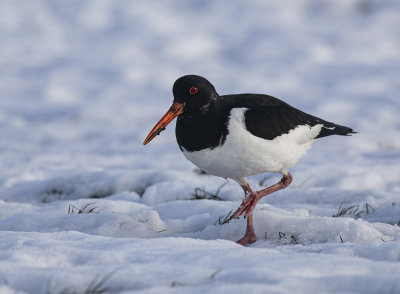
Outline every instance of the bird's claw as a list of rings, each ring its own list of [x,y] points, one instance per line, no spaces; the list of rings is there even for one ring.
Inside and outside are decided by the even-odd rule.
[[[238,209],[234,212],[230,218],[230,220],[235,219],[244,214],[244,218],[245,218],[249,217],[252,213],[255,206],[258,201],[256,195],[253,193],[252,193],[246,197],[242,202]]]

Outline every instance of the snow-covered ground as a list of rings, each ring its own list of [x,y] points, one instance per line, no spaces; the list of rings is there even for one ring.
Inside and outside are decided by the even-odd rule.
[[[5,1],[0,1],[0,293],[82,293],[86,292],[187,293],[400,293],[400,2],[395,0],[199,1],[125,1],[121,0],[87,1]],[[294,181],[290,187],[262,200],[255,210],[256,243],[243,248],[235,243],[245,232],[244,218],[224,223],[230,211],[237,208],[244,194],[235,182],[202,174],[184,158],[176,144],[173,124],[145,148],[141,142],[172,102],[171,86],[178,77],[189,73],[203,75],[213,82],[220,94],[244,92],[268,93],[310,113],[353,128],[360,133],[351,137],[331,137],[318,141],[292,170]],[[279,181],[279,175],[264,174],[249,179],[254,189]]]

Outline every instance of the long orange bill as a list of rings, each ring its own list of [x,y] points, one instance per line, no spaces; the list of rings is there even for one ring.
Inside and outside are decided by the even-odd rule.
[[[174,102],[173,104],[168,111],[153,128],[148,135],[145,140],[143,144],[145,145],[147,144],[158,135],[160,135],[161,132],[165,130],[166,126],[176,117],[182,114],[185,103],[183,104],[177,103],[179,102]]]

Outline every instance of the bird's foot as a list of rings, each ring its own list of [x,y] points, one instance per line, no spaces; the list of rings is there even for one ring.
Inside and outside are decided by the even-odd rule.
[[[250,214],[247,219],[247,224],[246,231],[244,237],[237,241],[237,243],[243,246],[247,245],[248,244],[254,243],[257,239],[256,235],[254,231],[253,224],[253,216],[254,215]]]
[[[233,213],[230,219],[235,219],[239,217],[240,215],[244,215],[245,218],[249,217],[250,214],[252,214],[253,210],[255,207],[260,198],[257,194],[256,192],[251,192],[242,202],[238,209]]]
[[[246,244],[251,244],[255,242],[256,242],[257,239],[255,233],[253,232],[246,232],[246,233],[243,238],[242,238],[235,243],[237,243],[243,246],[248,245]]]
[[[239,216],[244,214],[244,217],[247,218],[251,215],[256,205],[261,198],[274,192],[286,188],[292,181],[292,177],[289,172],[282,177],[281,181],[269,187],[259,191],[255,192],[252,191],[249,185],[242,185],[243,190],[244,189],[246,196],[239,207],[231,217],[230,220],[234,219],[239,217]]]

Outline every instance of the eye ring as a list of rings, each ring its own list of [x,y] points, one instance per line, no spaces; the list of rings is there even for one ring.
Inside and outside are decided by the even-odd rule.
[[[194,86],[192,86],[189,91],[191,93],[189,94],[193,94],[192,95],[197,93],[198,92],[198,88]]]

